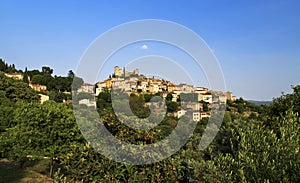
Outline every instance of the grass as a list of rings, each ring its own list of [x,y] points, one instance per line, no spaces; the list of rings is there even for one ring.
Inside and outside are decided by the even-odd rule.
[[[49,171],[49,160],[43,160],[27,161],[22,169],[19,164],[14,162],[9,161],[5,159],[1,159],[3,160],[0,160],[0,183],[49,183],[53,181],[46,175],[47,175]]]

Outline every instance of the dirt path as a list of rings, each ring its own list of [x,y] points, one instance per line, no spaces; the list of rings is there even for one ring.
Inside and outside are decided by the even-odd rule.
[[[33,163],[33,164],[24,168],[20,168],[19,164],[8,160],[6,159],[1,159],[0,162],[0,183],[34,183],[52,183],[52,179],[38,172],[46,172],[47,168],[45,165],[46,163],[42,161],[38,162],[38,161]]]

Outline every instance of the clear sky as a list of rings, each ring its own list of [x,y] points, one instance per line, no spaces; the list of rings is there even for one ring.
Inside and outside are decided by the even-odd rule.
[[[148,19],[161,19],[176,22],[185,26],[192,30],[202,37],[213,51],[221,64],[227,88],[240,98],[260,100],[270,100],[274,97],[278,97],[283,92],[290,92],[290,86],[300,84],[300,1],[282,0],[262,0],[243,1],[217,0],[205,1],[197,0],[191,1],[181,0],[135,0],[117,1],[113,0],[65,1],[52,0],[34,1],[28,0],[24,1],[0,0],[0,57],[10,64],[14,63],[17,68],[40,69],[44,64],[54,69],[56,75],[65,75],[71,69],[75,71],[84,52],[97,37],[106,31],[120,24],[135,20]],[[124,66],[116,61],[115,65]]]

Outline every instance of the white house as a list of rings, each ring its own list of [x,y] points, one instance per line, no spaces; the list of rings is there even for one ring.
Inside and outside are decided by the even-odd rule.
[[[211,114],[208,112],[202,112],[201,111],[200,116],[201,119],[206,118],[210,118]]]
[[[94,93],[94,85],[88,83],[84,83],[77,91],[79,93],[83,92],[86,93]]]
[[[193,111],[192,113],[193,121],[200,121],[201,117],[200,111]]]
[[[91,107],[96,107],[96,103],[95,100],[83,99],[82,98],[79,102],[79,104],[82,104],[90,107],[93,106]]]
[[[212,95],[208,93],[204,94],[198,94],[198,101],[204,101],[211,104],[212,102],[213,104]]]
[[[102,86],[101,88],[96,88],[96,94],[94,95],[98,96],[103,90]]]
[[[42,94],[38,94],[40,97],[40,103],[43,104],[44,102],[49,100],[49,96],[47,95]]]
[[[182,109],[179,110],[174,112],[174,117],[178,117],[179,118],[186,114],[187,111]]]

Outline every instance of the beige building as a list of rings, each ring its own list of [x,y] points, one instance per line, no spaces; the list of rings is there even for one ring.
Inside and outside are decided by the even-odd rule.
[[[182,109],[179,110],[173,113],[174,117],[180,118],[181,117],[186,114],[187,111]]]
[[[220,95],[218,96],[219,98],[219,102],[222,103],[226,103],[227,97],[224,95]]]
[[[201,112],[200,115],[200,119],[206,118],[210,118],[211,115],[210,112]]]
[[[167,90],[168,92],[172,92],[176,90],[176,86],[174,84],[168,83],[167,86]]]
[[[114,73],[115,77],[119,77],[123,76],[123,68],[122,70],[119,66],[115,66],[114,69]]]
[[[111,78],[104,80],[105,84],[106,89],[107,88],[111,88],[112,86],[112,80],[113,82],[112,78]]]
[[[173,102],[177,102],[178,96],[176,93],[172,93],[172,100]]]
[[[201,120],[201,116],[200,111],[192,111],[192,113],[193,121],[197,121],[196,122]]]
[[[184,84],[178,84],[180,85],[176,85],[176,90],[180,92],[181,93],[193,93],[194,91],[194,87],[192,85]]]
[[[188,102],[185,104],[181,104],[185,106],[185,108],[190,109],[194,111],[201,111],[202,109],[202,104],[198,102]]]
[[[236,101],[236,96],[233,96],[232,99],[232,101]]]
[[[226,92],[226,96],[227,100],[231,101],[235,101],[236,99],[236,97],[232,95],[232,92],[228,92],[230,91]]]
[[[105,81],[97,82],[96,84],[98,88],[106,88],[110,89],[112,86],[113,80],[116,78],[111,78],[104,80]]]
[[[83,92],[86,93],[94,93],[94,85],[88,83],[84,83],[77,91],[79,93]]]
[[[198,94],[198,101],[204,101],[211,104],[213,102],[212,95],[212,94],[207,93],[205,94]]]
[[[194,92],[200,94],[204,94],[208,92],[209,90],[207,88],[201,87],[196,87],[195,89],[194,87]]]
[[[145,80],[142,80],[140,81],[138,87],[137,85],[137,89],[139,89],[143,91],[144,92],[146,92],[148,89],[148,81],[144,79]]]
[[[158,93],[160,90],[159,85],[155,84],[151,84],[149,87],[149,92],[152,94]]]
[[[125,82],[124,78],[115,78],[112,82],[112,89],[115,90],[124,90],[125,88]]]
[[[138,69],[134,69],[132,73],[134,75],[139,75],[139,70]]]
[[[139,75],[139,71],[138,69],[134,69],[132,72],[128,71],[125,70],[125,66],[122,70],[119,66],[115,66],[114,69],[114,76],[117,77],[122,77],[126,76],[124,77],[129,77],[133,75],[133,76],[137,76]]]
[[[40,103],[42,104],[47,101],[49,100],[49,96],[48,95],[40,94],[39,93],[40,99]]]
[[[38,84],[32,84],[30,83],[29,85],[33,90],[38,91],[47,91],[47,86]]]
[[[13,73],[11,74],[5,73],[5,76],[9,77],[14,79],[23,80],[23,74],[21,73]]]

